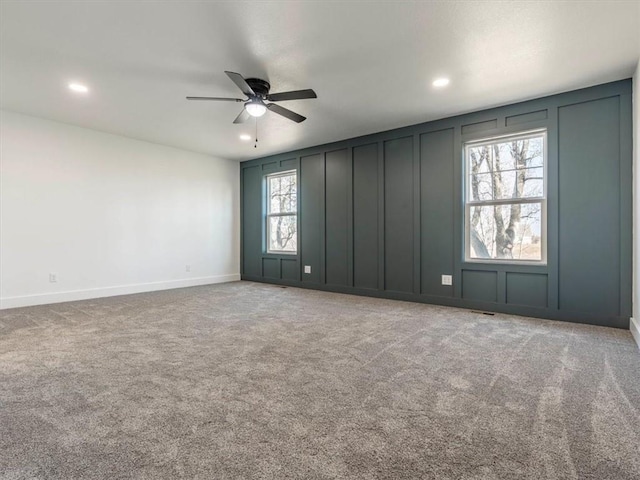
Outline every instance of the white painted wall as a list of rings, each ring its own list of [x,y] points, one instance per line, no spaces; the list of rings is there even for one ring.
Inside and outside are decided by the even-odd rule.
[[[2,111],[0,129],[0,307],[5,308],[228,281],[239,280],[239,163],[6,111]],[[50,283],[49,273],[57,274],[57,283]]]
[[[640,284],[638,283],[640,280],[640,208],[640,58],[633,79],[633,128],[634,132],[633,161],[634,176],[633,187],[634,202],[633,243],[633,316],[631,320],[630,329],[639,347],[640,347]]]

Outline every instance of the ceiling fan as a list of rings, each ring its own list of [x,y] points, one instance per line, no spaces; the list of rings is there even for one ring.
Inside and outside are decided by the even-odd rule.
[[[240,89],[247,98],[246,99],[234,98],[212,97],[185,97],[190,100],[226,101],[241,102],[245,103],[242,111],[236,118],[233,123],[237,124],[246,122],[251,117],[260,117],[268,110],[273,112],[298,123],[302,122],[307,118],[292,111],[274,103],[265,103],[265,100],[272,102],[303,99],[317,98],[316,93],[311,89],[293,91],[269,94],[270,84],[265,80],[254,78],[249,78],[245,79],[242,75],[234,72],[224,71],[227,75]]]

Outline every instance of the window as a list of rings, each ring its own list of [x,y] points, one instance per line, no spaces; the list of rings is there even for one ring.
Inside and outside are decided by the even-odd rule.
[[[467,261],[483,261],[529,263],[546,263],[546,131],[536,131],[511,136],[471,142],[465,145],[465,256]]]
[[[295,170],[267,176],[267,216],[266,220],[267,242],[267,253],[276,253],[295,254],[297,250],[297,178]]]

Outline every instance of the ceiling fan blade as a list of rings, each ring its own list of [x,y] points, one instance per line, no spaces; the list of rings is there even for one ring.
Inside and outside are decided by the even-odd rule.
[[[267,99],[271,101],[282,101],[291,100],[304,99],[317,98],[316,93],[311,89],[302,90],[285,92],[271,94],[267,95]]]
[[[245,123],[246,121],[250,119],[251,115],[249,114],[245,108],[243,108],[239,115],[236,118],[233,122],[235,124]]]
[[[297,123],[300,123],[307,119],[305,117],[300,115],[290,110],[273,103],[266,106],[271,111],[287,118]]]
[[[240,89],[243,93],[249,97],[255,96],[257,94],[253,90],[248,84],[245,80],[243,76],[238,73],[226,71],[225,72],[227,75]]]
[[[234,98],[214,97],[186,97],[187,100],[198,100],[219,101],[228,101],[239,102],[243,102],[246,100]]]

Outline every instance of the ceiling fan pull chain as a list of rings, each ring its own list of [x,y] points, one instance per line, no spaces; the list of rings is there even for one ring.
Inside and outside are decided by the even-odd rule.
[[[257,148],[258,136],[258,119],[256,116],[255,121],[255,141],[254,148]]]

